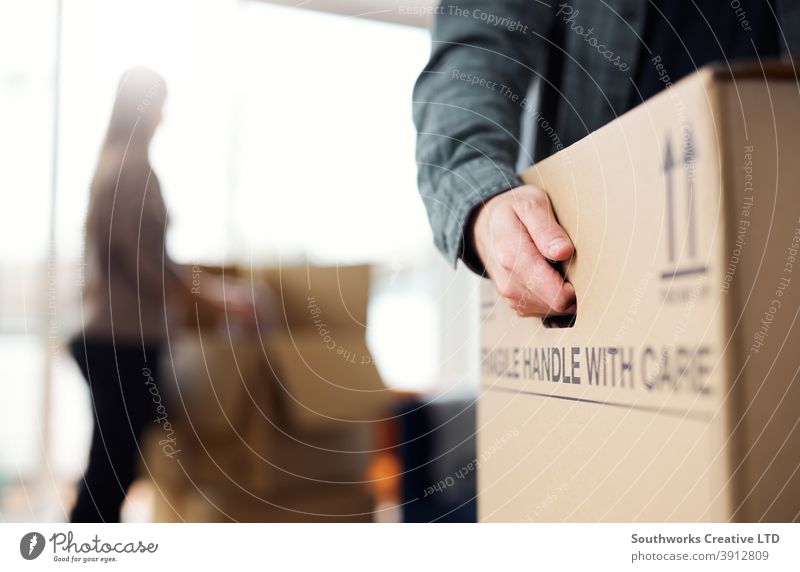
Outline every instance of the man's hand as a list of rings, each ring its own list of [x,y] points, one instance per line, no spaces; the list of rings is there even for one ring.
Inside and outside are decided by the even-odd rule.
[[[574,254],[574,247],[567,234],[557,222],[547,194],[536,186],[523,185],[494,197],[481,206],[473,218],[472,233],[473,245],[499,293],[520,316],[548,316],[574,314],[576,310],[576,297],[574,287],[568,283],[548,261],[565,261]]]

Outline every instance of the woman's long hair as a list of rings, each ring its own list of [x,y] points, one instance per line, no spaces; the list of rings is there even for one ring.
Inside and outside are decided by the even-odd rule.
[[[166,96],[166,85],[164,80],[159,74],[145,67],[135,67],[125,72],[120,80],[101,155],[110,147],[118,148],[120,146],[129,148],[135,145],[138,151],[141,143],[148,145],[161,117],[161,109]]]
[[[166,85],[164,79],[151,69],[143,67],[135,67],[126,71],[121,77],[105,138],[101,149],[91,187],[88,213],[86,221],[86,232],[90,232],[95,200],[100,190],[117,178],[125,163],[145,168],[149,166],[148,151],[151,139],[161,119],[162,106],[166,97]]]

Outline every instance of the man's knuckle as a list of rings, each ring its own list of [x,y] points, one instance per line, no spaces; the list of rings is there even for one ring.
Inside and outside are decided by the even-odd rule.
[[[561,313],[566,312],[569,308],[571,304],[568,300],[561,298],[557,298],[552,307],[554,311]]]
[[[530,203],[537,208],[541,208],[545,207],[549,204],[549,200],[547,194],[542,190],[537,187],[531,187],[527,198]]]
[[[570,309],[570,308],[574,303],[574,298],[569,294],[562,291],[556,297],[552,305],[552,306],[555,311],[563,313]]]
[[[507,280],[497,281],[496,285],[498,292],[500,296],[507,300],[512,300],[516,301],[520,297],[518,289],[511,282]]]
[[[518,262],[518,258],[517,254],[513,249],[505,248],[500,248],[496,253],[495,257],[498,265],[506,271],[512,271],[516,266]]]
[[[537,258],[531,265],[529,273],[530,279],[534,281],[538,284],[542,283],[550,273],[552,269],[547,262],[540,258]]]
[[[534,274],[529,274],[525,279],[524,284],[526,289],[531,292],[537,292],[540,287],[540,281],[539,277]]]

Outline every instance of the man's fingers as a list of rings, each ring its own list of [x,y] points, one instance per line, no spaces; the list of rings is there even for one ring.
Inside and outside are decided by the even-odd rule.
[[[553,268],[537,249],[526,228],[513,213],[503,223],[496,226],[493,238],[491,271],[499,292],[520,315],[538,315],[567,313],[576,302],[574,286],[564,281],[563,277]]]
[[[526,257],[526,263],[518,268],[516,275],[528,292],[535,293],[538,298],[545,303],[548,308],[548,314],[560,314],[567,313],[576,302],[576,294],[573,286],[564,279],[544,258],[536,249],[531,241],[531,250]]]
[[[522,284],[517,281],[512,273],[497,265],[490,270],[493,281],[500,295],[505,301],[511,309],[521,316],[543,316],[548,314],[551,310],[548,305],[541,300],[533,293],[527,290]]]
[[[524,185],[494,197],[476,212],[471,229],[474,248],[501,295],[518,314],[526,316],[543,316],[574,313],[576,309],[576,297],[574,287],[566,282],[548,260],[564,261],[573,255],[574,248],[567,234],[557,222],[546,193],[532,185]]]
[[[571,257],[574,252],[574,247],[568,235],[558,223],[547,194],[542,190],[532,186],[525,186],[519,188],[514,197],[514,210],[532,238],[540,253],[549,260],[562,261]]]

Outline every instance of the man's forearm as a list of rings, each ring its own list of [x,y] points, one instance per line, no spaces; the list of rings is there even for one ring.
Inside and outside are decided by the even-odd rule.
[[[451,262],[464,255],[465,240],[464,230],[475,207],[495,195],[518,185],[515,168],[519,147],[519,123],[526,93],[534,74],[537,46],[543,45],[553,10],[529,1],[469,1],[440,6],[434,27],[431,59],[417,82],[414,93],[414,119],[418,130],[417,157],[419,172],[419,188],[428,213],[437,246]],[[481,270],[468,255],[465,260],[476,272]]]

